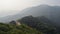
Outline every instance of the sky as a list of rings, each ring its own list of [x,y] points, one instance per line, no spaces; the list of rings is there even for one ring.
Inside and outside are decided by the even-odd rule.
[[[43,4],[53,5],[57,5],[60,6],[60,0],[0,0],[0,17],[4,16],[11,15],[15,14],[26,8],[34,6],[37,6]]]

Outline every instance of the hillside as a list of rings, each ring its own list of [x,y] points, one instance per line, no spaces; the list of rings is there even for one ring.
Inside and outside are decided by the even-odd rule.
[[[28,26],[23,24],[19,26],[8,24],[6,24],[0,23],[0,34],[42,34],[42,32],[37,31],[37,30],[30,27],[28,27]]]
[[[28,25],[29,27],[36,28],[36,30],[37,30],[44,33],[45,34],[57,34],[57,31],[55,30],[57,30],[55,26],[52,21],[51,22],[48,18],[44,17],[40,17],[40,19],[37,17],[29,16],[25,16],[27,17],[24,17],[18,20],[20,23]]]
[[[9,23],[9,24],[4,23],[6,24],[3,23],[0,23],[0,34],[60,34],[60,31],[59,26],[57,29],[56,26],[52,23],[53,22],[48,19],[48,18],[41,16],[43,17],[34,17],[30,15],[31,16],[27,16],[22,18],[18,20],[16,20],[22,25],[17,25],[17,22],[14,21],[10,22]]]

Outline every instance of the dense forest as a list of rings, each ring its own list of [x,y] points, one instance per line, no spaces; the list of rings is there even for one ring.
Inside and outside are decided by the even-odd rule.
[[[26,16],[26,17],[22,17],[22,18],[15,21],[12,21],[7,24],[5,23],[5,24],[4,23],[0,23],[0,34],[60,34],[59,30],[60,31],[59,29],[59,27],[57,27],[52,23],[52,21],[47,18],[43,16],[41,17]],[[20,23],[20,25],[18,25]],[[18,21],[18,22],[15,22]],[[17,23],[18,23],[18,24]]]
[[[35,29],[42,32],[45,34],[57,34],[57,31],[55,30],[57,30],[55,25],[53,25],[52,21],[51,21],[47,18],[43,16],[41,17],[35,17],[31,16],[27,16],[25,17],[21,18],[23,19],[17,20],[20,21],[23,25],[23,23],[33,28],[37,28]]]

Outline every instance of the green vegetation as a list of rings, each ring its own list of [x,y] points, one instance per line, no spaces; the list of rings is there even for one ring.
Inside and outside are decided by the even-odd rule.
[[[16,20],[22,25],[15,25],[18,23],[16,21],[12,21],[8,24],[6,24],[0,23],[0,34],[59,34],[59,33],[56,27],[52,24],[51,25],[52,22],[48,19],[44,17],[38,17],[40,18],[31,16],[25,16],[27,17],[23,17],[22,19]]]
[[[50,23],[53,23],[48,19],[44,17],[38,17],[40,18],[31,16],[27,16],[25,17],[21,18],[23,19],[17,20],[20,21],[22,23],[27,25],[33,28],[34,28],[39,31],[44,33],[45,34],[57,34],[56,29],[56,27]]]
[[[42,34],[42,32],[37,31],[37,30],[30,27],[28,27],[28,26],[23,24],[19,26],[8,24],[6,24],[0,23],[0,34]]]

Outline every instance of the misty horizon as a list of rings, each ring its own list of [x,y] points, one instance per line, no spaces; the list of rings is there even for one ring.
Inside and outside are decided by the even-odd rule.
[[[60,0],[4,0],[0,0],[0,17],[9,16],[7,15],[12,15],[16,14],[25,9],[30,7],[34,7],[35,5],[35,7],[43,4],[45,5],[56,6],[60,6],[59,2],[60,3],[59,1],[60,1]]]

